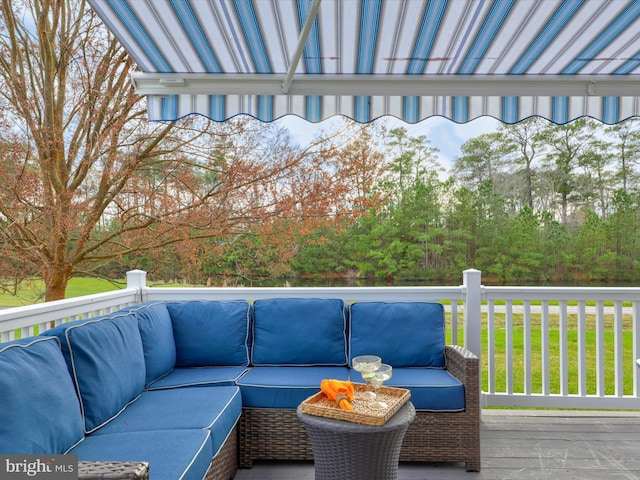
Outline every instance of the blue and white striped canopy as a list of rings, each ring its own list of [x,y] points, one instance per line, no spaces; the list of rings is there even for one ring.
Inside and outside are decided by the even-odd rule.
[[[339,113],[362,123],[390,114],[412,124],[436,114],[463,123],[487,114],[509,124],[537,115],[561,124],[588,115],[610,125],[640,114],[640,0],[176,0],[89,0],[91,5],[137,63],[140,70],[131,76],[137,91],[148,96],[148,119],[172,121],[195,112],[220,122],[238,114],[248,114],[267,122],[291,113],[316,123]]]

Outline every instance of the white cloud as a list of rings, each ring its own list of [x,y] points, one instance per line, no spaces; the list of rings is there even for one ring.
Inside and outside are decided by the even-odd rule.
[[[432,117],[415,124],[409,124],[396,120],[397,124],[406,128],[411,136],[417,136],[424,135],[429,141],[431,146],[438,149],[439,160],[442,166],[447,170],[451,169],[456,158],[461,155],[460,149],[461,145],[471,138],[476,137],[482,134],[493,132],[497,130],[501,122],[491,117],[483,117],[467,123],[459,124],[443,117]]]
[[[497,130],[501,122],[491,117],[483,117],[464,124],[458,124],[443,117],[432,117],[415,124],[409,124],[395,118],[389,117],[387,119],[389,128],[405,127],[413,138],[424,135],[432,146],[439,150],[439,161],[446,170],[450,170],[456,158],[460,156],[460,146],[471,138]],[[334,117],[319,123],[312,123],[293,115],[288,115],[275,121],[288,129],[294,142],[303,145],[308,144],[319,130],[324,129],[330,130],[338,127],[344,120],[340,117]]]

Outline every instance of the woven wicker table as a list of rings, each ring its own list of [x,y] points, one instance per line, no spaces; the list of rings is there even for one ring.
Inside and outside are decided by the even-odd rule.
[[[144,462],[117,462],[95,461],[80,461],[78,464],[78,476],[79,480],[135,480],[149,480],[149,472],[148,463]]]
[[[398,412],[382,426],[371,426],[302,413],[299,406],[297,413],[308,434],[313,450],[316,480],[397,480],[399,456],[404,435],[409,425],[415,416],[415,408],[411,402],[407,402]]]

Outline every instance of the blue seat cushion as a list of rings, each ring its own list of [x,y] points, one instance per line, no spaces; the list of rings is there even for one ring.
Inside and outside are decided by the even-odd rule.
[[[336,299],[278,298],[254,301],[253,343],[252,348],[252,365],[267,366],[275,366],[330,365],[347,366],[346,318],[343,300]]]
[[[304,400],[320,391],[320,384],[323,379],[329,379],[348,380],[348,367],[322,367],[317,366],[297,367],[282,366],[280,367],[253,367],[239,379],[237,383],[242,393],[243,407],[252,408],[274,408],[295,409]]]
[[[154,480],[203,480],[212,460],[212,448],[209,430],[184,429],[182,430],[163,430],[117,433],[106,435],[90,435],[67,453],[78,456],[79,461],[145,461],[149,463],[150,478]]]
[[[57,338],[49,337],[34,337],[0,345],[0,412],[3,412],[0,424],[0,454],[41,454],[46,453],[61,454],[83,438],[83,425],[78,398]]]
[[[411,391],[411,401],[417,410],[428,411],[445,411],[452,412],[465,410],[465,392],[463,384],[446,370],[430,368],[394,368],[392,378],[385,382],[385,386],[405,388]]]
[[[445,319],[443,306],[439,303],[417,302],[356,302],[350,305],[350,359],[360,355],[376,355],[381,357],[383,362],[396,367],[422,367],[445,368]]]
[[[249,362],[249,349],[248,345],[249,325],[251,308],[249,303],[245,301],[189,301],[166,303],[172,320],[176,349],[176,367],[226,366],[247,366]]]
[[[247,367],[191,367],[187,368],[175,368],[166,375],[148,385],[146,389],[151,390],[196,386],[217,385],[235,385],[235,381],[246,371]]]
[[[70,323],[45,332],[44,335],[54,335],[61,339],[62,350],[65,355],[79,393],[81,409],[84,420],[86,433],[92,432],[117,415],[143,391],[145,383],[145,362],[141,337],[135,315],[130,313],[121,313],[89,320]]]
[[[106,425],[93,434],[98,435],[137,431],[182,429],[207,429],[211,431],[212,448],[214,455],[222,445],[240,417],[242,409],[242,402],[239,389],[235,386],[217,386],[213,387],[184,388],[149,391],[145,392],[134,402],[127,407],[121,414]]]
[[[176,349],[171,318],[165,304],[161,302],[153,302],[132,307],[128,310],[135,315],[137,319],[143,346],[146,373],[145,386],[166,374],[174,368],[176,361]]]

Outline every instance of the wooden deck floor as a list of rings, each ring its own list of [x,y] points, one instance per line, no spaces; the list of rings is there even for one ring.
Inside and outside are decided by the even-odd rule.
[[[484,410],[482,417],[482,471],[478,473],[467,473],[462,466],[451,464],[411,464],[401,463],[399,469],[399,480],[504,480],[508,479],[597,480],[640,480],[640,412],[525,411],[517,410]],[[314,480],[313,463],[259,462],[251,469],[239,471],[234,480]]]

